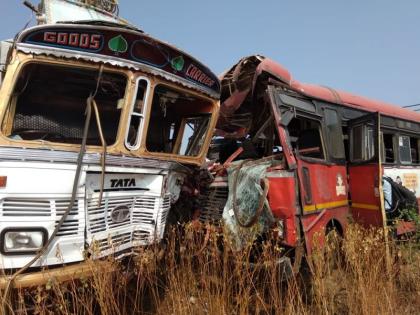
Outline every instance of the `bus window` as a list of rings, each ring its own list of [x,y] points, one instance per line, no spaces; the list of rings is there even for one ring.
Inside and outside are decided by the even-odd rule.
[[[209,131],[209,124],[211,116],[212,106],[210,102],[192,95],[163,86],[157,86],[155,89],[152,105],[146,142],[146,149],[151,152],[174,154],[189,156],[197,156],[201,151],[205,138]]]
[[[288,126],[289,135],[291,143],[295,150],[300,156],[304,157],[320,159],[325,159],[324,148],[322,140],[321,131],[321,124],[317,121],[299,117],[292,119]]]
[[[369,160],[373,158],[375,154],[375,142],[374,131],[373,127],[369,126],[366,127],[367,132],[366,141],[366,160]]]
[[[408,164],[412,163],[411,149],[410,142],[410,137],[408,136],[399,136],[398,149],[399,147],[399,154],[400,162],[403,164]]]
[[[383,133],[382,136],[382,144],[383,142],[382,151],[382,161],[386,163],[395,163],[395,159],[394,140],[393,142],[394,137],[393,134]]]
[[[352,150],[351,155],[351,159],[353,162],[368,161],[372,159],[375,155],[375,143],[374,130],[372,126],[364,125],[359,125],[352,128],[351,141],[351,146]]]
[[[136,97],[132,106],[129,122],[128,128],[126,132],[126,138],[125,143],[127,148],[131,150],[137,150],[140,145],[140,136],[142,128],[144,121],[144,117],[143,113],[145,104],[147,104],[149,89],[148,91],[149,83],[148,79],[144,78],[139,78],[137,82],[137,93]]]
[[[420,139],[419,139],[412,137],[410,139],[411,153],[412,163],[415,164],[420,164]]]
[[[324,109],[326,128],[327,126],[328,137],[328,141],[330,152],[331,157],[335,159],[345,159],[345,155],[343,137],[341,122],[339,118],[336,110],[326,108]]]

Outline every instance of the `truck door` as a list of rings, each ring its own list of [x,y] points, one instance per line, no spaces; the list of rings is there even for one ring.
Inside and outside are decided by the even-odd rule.
[[[348,169],[349,175],[349,184],[351,203],[351,210],[354,220],[358,223],[366,227],[372,226],[383,227],[386,220],[383,204],[382,179],[382,174],[381,157],[379,153],[380,143],[379,139],[380,131],[380,117],[379,113],[365,115],[348,122],[350,148],[349,152],[350,156]]]

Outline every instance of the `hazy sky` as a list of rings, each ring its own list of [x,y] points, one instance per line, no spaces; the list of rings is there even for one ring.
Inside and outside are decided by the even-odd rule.
[[[209,66],[214,72],[219,73],[236,63],[241,57],[257,53],[274,59],[289,69],[296,80],[320,84],[401,105],[420,103],[420,0],[276,0],[257,1],[243,0],[214,0],[210,1],[190,0],[155,0],[151,1],[137,0],[120,0],[120,11],[121,15],[153,36],[171,43],[188,52]],[[0,0],[0,38],[10,38],[25,25],[31,15],[28,9],[22,6],[18,0]],[[34,4],[39,0],[32,0]]]

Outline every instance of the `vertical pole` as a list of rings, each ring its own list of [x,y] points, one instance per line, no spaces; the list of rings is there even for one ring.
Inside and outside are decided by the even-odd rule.
[[[383,224],[384,240],[385,244],[386,266],[387,274],[390,275],[391,269],[391,257],[389,243],[389,236],[385,209],[385,205],[383,187],[383,178],[382,157],[382,153],[381,128],[381,116],[379,112],[377,114],[377,128],[376,132],[377,136],[377,146],[376,144],[378,155],[378,165],[379,169],[378,173],[379,181],[378,185],[380,201],[380,209],[382,217]]]

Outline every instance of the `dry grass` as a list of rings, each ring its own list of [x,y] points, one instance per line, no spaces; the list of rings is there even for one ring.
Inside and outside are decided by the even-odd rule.
[[[114,262],[108,273],[98,272],[92,278],[63,284],[52,283],[29,291],[15,292],[14,299],[15,308],[21,310],[15,314],[185,314],[413,314],[420,311],[420,250],[417,243],[391,244],[392,262],[391,268],[387,268],[382,234],[377,231],[366,231],[352,225],[348,231],[344,240],[338,241],[334,238],[323,248],[317,251],[308,259],[300,274],[285,281],[275,263],[283,253],[271,240],[261,245],[258,257],[251,248],[239,253],[234,252],[221,236],[214,232],[206,236],[189,226],[182,232],[174,231],[169,235],[167,243],[151,248],[141,249],[138,257],[129,262]]]

